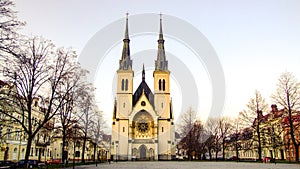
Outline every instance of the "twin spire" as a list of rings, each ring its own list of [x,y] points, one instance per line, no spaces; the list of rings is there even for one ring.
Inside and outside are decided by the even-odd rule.
[[[126,20],[125,35],[123,41],[123,48],[121,60],[119,62],[119,70],[132,70],[132,60],[130,58],[130,49],[129,45],[130,39],[129,41],[128,24],[128,13],[126,13]]]
[[[166,71],[168,71],[168,62],[166,59],[164,45],[163,33],[162,28],[162,14],[160,14],[160,26],[158,43],[158,47],[157,58],[155,61],[155,70]],[[129,41],[128,24],[128,13],[126,13],[126,20],[125,35],[123,41],[123,48],[121,60],[119,62],[119,70],[132,70],[132,61],[130,58],[130,49],[129,45],[130,39]],[[143,66],[143,75],[142,80],[145,80],[145,75],[144,64]]]

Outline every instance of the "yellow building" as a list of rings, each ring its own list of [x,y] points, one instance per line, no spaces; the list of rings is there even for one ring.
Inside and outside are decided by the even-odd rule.
[[[1,148],[0,159],[5,160],[17,161],[23,159],[24,159],[26,148],[27,142],[27,138],[26,134],[23,130],[21,125],[18,123],[13,121],[10,117],[6,116],[2,113],[0,117],[0,144]],[[40,131],[36,136],[32,144],[30,155],[30,159],[38,159],[43,161],[49,159],[51,154],[50,150],[50,146],[51,128],[53,128],[53,121],[50,120]],[[33,126],[39,122],[43,115],[41,112],[43,108],[39,106],[39,102],[38,98],[34,98],[33,102],[32,121]],[[3,95],[11,90],[14,90],[12,85],[8,82],[0,81],[0,91]],[[2,100],[0,105],[2,110],[10,109],[4,104],[6,103]],[[20,119],[22,118],[21,114],[12,112],[12,115]]]
[[[284,115],[283,117],[284,110],[278,110],[276,105],[271,105],[271,111],[264,116],[261,111],[259,116],[261,121],[260,126],[261,142],[262,152],[262,158],[267,158],[271,159],[284,160],[286,159],[284,141],[284,127],[282,122]],[[258,138],[256,130],[252,127],[248,127],[243,130],[239,135],[238,141],[239,154],[239,158],[243,160],[258,160]],[[228,149],[228,153],[229,157],[232,156],[236,156],[235,150],[235,144],[234,139],[229,139],[231,140],[230,145]],[[254,119],[253,125],[257,124],[257,119]]]

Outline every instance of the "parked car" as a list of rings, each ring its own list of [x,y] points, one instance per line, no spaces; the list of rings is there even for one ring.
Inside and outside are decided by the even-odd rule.
[[[47,166],[48,165],[53,164],[62,164],[62,159],[53,159],[46,161]]]
[[[0,161],[0,169],[15,169],[16,167],[16,163],[11,161]]]
[[[36,167],[40,168],[44,168],[46,165],[45,163],[38,160],[28,160],[28,168],[32,168]],[[19,162],[18,160],[17,167],[20,168],[24,168],[26,167],[25,160],[20,160]]]

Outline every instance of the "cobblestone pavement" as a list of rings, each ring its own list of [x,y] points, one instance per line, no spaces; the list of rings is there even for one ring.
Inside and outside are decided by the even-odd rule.
[[[102,164],[104,163],[102,163],[96,167],[95,165],[77,166],[74,167],[77,169],[131,169],[196,169],[194,168],[203,169],[300,169],[300,165],[298,164],[281,164],[266,163],[268,164],[262,163],[256,163],[238,162],[240,163],[234,162],[176,162],[178,161],[166,162],[157,161],[155,162],[121,162],[108,164],[108,163]],[[71,169],[73,168],[68,168]]]

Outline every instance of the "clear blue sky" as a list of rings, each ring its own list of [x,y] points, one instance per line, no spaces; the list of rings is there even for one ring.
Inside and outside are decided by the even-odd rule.
[[[41,35],[52,40],[58,46],[73,47],[80,54],[85,45],[92,36],[102,28],[118,19],[123,18],[127,11],[131,14],[152,13],[163,13],[183,19],[198,28],[206,37],[210,42],[216,51],[223,67],[226,81],[226,104],[224,110],[225,114],[234,115],[245,108],[249,98],[254,96],[255,89],[258,89],[271,105],[270,95],[275,91],[277,80],[282,72],[287,71],[293,72],[297,79],[300,79],[300,0],[247,0],[243,1],[237,0],[189,1],[166,1],[156,0],[148,1],[132,0],[128,1],[120,0],[119,1],[101,0],[82,1],[78,0],[15,0],[16,8],[20,19],[25,20],[27,24],[23,32],[30,35]],[[112,111],[111,105],[100,108],[110,115]],[[179,100],[180,94],[173,93],[175,98]],[[118,60],[112,66],[117,68]],[[205,112],[206,108],[198,110]],[[120,55],[122,49],[118,49]],[[172,51],[172,49],[168,48],[166,50]],[[201,104],[206,103],[204,100]]]

